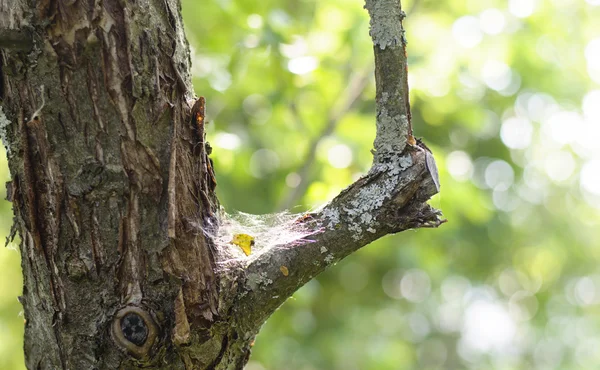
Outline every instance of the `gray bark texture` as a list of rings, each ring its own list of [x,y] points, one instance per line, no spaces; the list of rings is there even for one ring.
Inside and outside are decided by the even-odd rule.
[[[195,99],[191,85],[189,51],[183,30],[179,0],[0,0],[0,132],[7,150],[12,181],[6,185],[14,211],[14,233],[20,235],[24,288],[20,300],[25,310],[25,352],[27,369],[242,369],[248,359],[253,341],[262,324],[293,292],[329,266],[381,236],[411,228],[439,226],[443,222],[426,201],[440,189],[434,159],[426,147],[412,137],[407,82],[403,14],[398,0],[367,0],[375,51],[377,94],[377,135],[374,145],[374,162],[370,171],[321,210],[296,220],[305,228],[313,231],[310,242],[275,246],[242,259],[231,259],[230,247],[217,244],[214,239],[220,222],[220,208],[215,192],[216,183],[204,132],[204,98]]]

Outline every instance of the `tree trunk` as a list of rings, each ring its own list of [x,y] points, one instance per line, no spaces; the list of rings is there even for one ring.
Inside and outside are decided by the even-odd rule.
[[[221,210],[214,192],[216,184],[204,132],[204,98],[194,99],[190,79],[189,52],[182,25],[179,0],[0,0],[1,87],[0,129],[7,151],[13,181],[7,185],[15,216],[14,232],[20,234],[24,287],[21,299],[26,317],[25,342],[26,365],[30,369],[106,369],[146,367],[156,369],[241,369],[248,359],[253,340],[263,322],[292,293],[331,264],[381,236],[409,228],[439,225],[438,213],[424,202],[439,189],[432,155],[412,139],[400,6],[392,0],[368,1],[376,56],[378,127],[374,165],[369,174],[345,190],[323,210],[294,221],[311,232],[311,242],[274,246],[259,255],[231,259],[240,252],[234,246],[216,242]]]

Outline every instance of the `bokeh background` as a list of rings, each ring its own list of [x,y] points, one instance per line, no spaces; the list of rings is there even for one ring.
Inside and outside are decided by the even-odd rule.
[[[503,369],[600,369],[600,22],[600,0],[405,0],[410,80],[414,130],[434,152],[440,169],[443,191],[430,202],[442,211],[449,222],[436,230],[409,231],[377,241],[338,264],[302,288],[263,326],[247,368],[251,370],[300,369]],[[322,205],[369,168],[375,129],[373,61],[367,14],[361,0],[183,0],[183,12],[192,52],[194,82],[197,93],[207,98],[209,126],[221,202],[228,209],[260,214],[289,209],[296,213]],[[22,369],[23,318],[16,298],[21,289],[18,247],[0,248],[0,369]],[[12,222],[10,204],[0,203],[0,235],[4,240]],[[0,154],[0,179],[9,180],[4,154]]]

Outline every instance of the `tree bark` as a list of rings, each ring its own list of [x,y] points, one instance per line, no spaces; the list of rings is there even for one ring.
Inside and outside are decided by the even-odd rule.
[[[406,78],[405,43],[399,2],[392,0],[367,0],[376,60],[377,104],[377,132],[372,170],[319,211],[296,220],[311,233],[310,239],[272,247],[244,258],[231,259],[235,246],[216,243],[221,211],[214,192],[216,184],[204,132],[204,98],[194,99],[190,79],[189,49],[184,35],[178,0],[0,0],[1,87],[0,133],[7,149],[12,181],[7,184],[15,215],[14,232],[20,235],[24,285],[21,299],[26,317],[25,342],[26,365],[30,369],[123,369],[144,367],[155,369],[241,369],[248,360],[253,340],[261,325],[292,293],[331,264],[381,236],[410,228],[439,226],[439,213],[424,203],[440,189],[432,154],[412,137]]]

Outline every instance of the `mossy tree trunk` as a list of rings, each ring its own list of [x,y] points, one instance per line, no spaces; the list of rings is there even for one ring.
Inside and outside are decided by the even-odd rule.
[[[394,23],[393,38],[381,41],[373,24],[378,80],[378,134],[374,167],[368,175],[347,189],[322,211],[298,221],[317,231],[315,241],[300,248],[280,246],[222,269],[216,267],[231,255],[226,246],[216,245],[213,239],[219,224],[219,206],[214,192],[216,184],[204,132],[204,98],[195,99],[189,77],[190,64],[188,46],[183,32],[179,0],[0,0],[1,95],[0,128],[7,150],[12,181],[7,185],[15,216],[14,232],[20,234],[24,286],[21,301],[24,307],[26,364],[29,369],[107,369],[143,367],[158,369],[242,369],[249,356],[251,344],[262,323],[293,292],[332,263],[385,234],[410,228],[440,225],[437,212],[424,203],[439,188],[431,154],[413,141],[408,110],[404,47],[399,4],[392,1],[371,1],[371,15],[386,14],[382,21]]]

